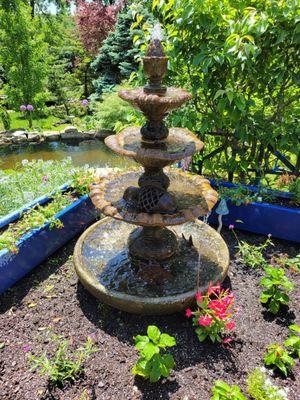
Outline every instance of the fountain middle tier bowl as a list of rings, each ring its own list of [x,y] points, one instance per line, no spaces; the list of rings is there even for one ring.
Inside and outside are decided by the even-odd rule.
[[[125,89],[118,92],[119,96],[124,100],[129,102],[137,109],[143,112],[147,119],[152,120],[162,120],[166,114],[173,110],[180,108],[187,101],[191,100],[192,96],[191,94],[183,89],[179,88],[169,87],[164,95],[150,94],[145,93],[143,88],[131,89]]]
[[[142,265],[138,268],[133,264],[128,256],[127,239],[133,228],[128,224],[108,218],[104,218],[87,229],[77,242],[74,253],[74,260],[76,272],[81,282],[87,290],[106,304],[124,311],[137,314],[168,314],[183,310],[193,302],[197,283],[199,281],[199,291],[203,293],[207,291],[210,284],[222,283],[227,273],[229,262],[229,254],[227,246],[221,236],[211,227],[200,221],[191,222],[172,228],[178,239],[178,249],[171,266],[161,269],[151,263]],[[192,244],[181,237],[192,237]]]
[[[127,203],[123,197],[124,193],[128,187],[134,187],[138,188],[138,181],[142,173],[134,171],[121,174],[110,174],[107,179],[103,179],[97,184],[93,185],[90,195],[93,204],[98,208],[106,215],[125,222],[141,226],[167,226],[183,224],[188,221],[192,221],[201,216],[205,215],[211,210],[218,200],[218,195],[216,191],[212,189],[208,180],[202,176],[194,175],[180,171],[173,171],[169,170],[166,174],[171,182],[168,191],[174,199],[177,206],[177,210],[171,214],[141,212],[132,205]]]
[[[152,143],[142,140],[139,127],[132,126],[124,129],[118,134],[109,136],[105,140],[105,144],[115,152],[123,156],[132,158],[137,162],[148,168],[162,168],[184,158],[192,155],[202,149],[204,145],[193,133],[186,129],[182,128],[170,128],[168,137],[165,140]]]

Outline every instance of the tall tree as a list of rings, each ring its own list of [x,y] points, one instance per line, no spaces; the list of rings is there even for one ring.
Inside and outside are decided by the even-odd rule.
[[[4,86],[5,93],[7,94],[10,105],[17,109],[22,104],[31,104],[37,107],[43,106],[46,96],[45,87],[48,69],[47,45],[40,21],[32,18],[30,6],[20,0],[2,0],[3,7],[0,11],[0,57],[1,63],[4,69],[7,82]]]

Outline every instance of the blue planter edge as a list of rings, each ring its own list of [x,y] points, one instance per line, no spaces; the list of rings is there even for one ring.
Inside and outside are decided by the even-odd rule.
[[[49,222],[38,228],[33,230],[22,236],[17,245],[19,252],[15,254],[6,249],[0,250],[0,294],[2,294],[61,247],[75,236],[87,228],[90,224],[96,220],[99,215],[99,211],[94,207],[88,195],[84,195],[55,215],[55,217],[60,219],[64,225],[62,229],[54,228],[50,229],[50,224]]]
[[[226,226],[233,224],[236,228],[258,234],[265,235],[271,234],[275,238],[291,241],[296,243],[300,243],[300,209],[273,204],[265,202],[255,202],[245,205],[235,206],[229,199],[227,203],[229,214],[222,217],[222,223]],[[232,188],[241,186],[229,182],[209,180],[214,188],[221,186]],[[218,216],[215,211],[218,204],[217,203],[208,219],[209,224],[218,224]],[[288,199],[292,197],[291,193],[287,192],[276,191],[268,190],[281,198]],[[254,186],[242,185],[246,188],[252,191],[256,191],[259,189]]]
[[[56,190],[47,195],[44,195],[37,198],[33,200],[33,201],[14,211],[1,218],[0,219],[0,229],[5,227],[11,223],[19,219],[22,214],[32,208],[38,205],[42,205],[49,201],[51,195],[58,191],[65,191],[69,188],[69,184],[65,184],[61,186]]]

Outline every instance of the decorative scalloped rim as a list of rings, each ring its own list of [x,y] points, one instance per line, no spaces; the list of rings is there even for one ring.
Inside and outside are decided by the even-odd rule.
[[[218,194],[211,186],[209,180],[201,176],[180,171],[176,171],[177,174],[190,179],[192,181],[197,182],[196,184],[201,187],[203,197],[207,205],[207,209],[205,209],[200,205],[195,205],[174,214],[162,214],[156,213],[150,214],[142,212],[136,213],[125,211],[119,212],[117,208],[109,202],[104,199],[105,193],[105,187],[108,182],[116,177],[116,175],[109,175],[107,179],[103,179],[98,183],[91,186],[90,196],[93,203],[104,214],[118,220],[140,226],[167,226],[183,224],[183,223],[194,220],[200,216],[206,215],[214,206],[218,200]],[[131,170],[121,175],[125,175],[134,172]]]
[[[188,101],[192,99],[192,94],[182,89],[177,88],[173,87],[169,87],[168,90],[177,92],[178,95],[173,97],[165,95],[160,96],[156,94],[148,94],[144,92],[142,87],[138,88],[132,89],[123,89],[118,92],[119,97],[126,101],[136,104],[145,104],[150,105],[148,104],[163,105],[169,105],[173,108],[179,106]]]
[[[190,151],[185,150],[180,152],[168,153],[164,150],[154,149],[139,149],[138,151],[128,150],[124,149],[122,146],[124,138],[128,131],[133,129],[133,127],[129,127],[124,129],[119,133],[115,135],[111,135],[104,139],[105,143],[110,149],[119,154],[125,156],[139,160],[142,159],[153,159],[154,157],[158,160],[172,161],[180,160],[191,155],[200,150],[204,147],[204,143],[197,138],[192,132],[185,128],[170,128],[169,136],[173,134],[174,131],[180,131],[188,138],[195,143],[195,148]],[[141,127],[135,127],[137,131]]]

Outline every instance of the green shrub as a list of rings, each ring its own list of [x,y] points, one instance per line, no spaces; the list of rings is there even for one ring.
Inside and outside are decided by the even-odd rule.
[[[162,377],[169,377],[170,371],[175,365],[173,357],[171,354],[160,354],[161,350],[163,353],[167,347],[172,347],[176,345],[175,339],[170,335],[163,333],[155,326],[148,326],[147,332],[147,336],[137,335],[135,338],[135,348],[138,349],[140,353],[140,357],[132,370],[133,375],[139,375],[151,381],[149,382],[157,382]]]
[[[289,371],[290,371],[294,364],[294,360],[284,348],[284,347],[279,344],[275,343],[268,346],[267,352],[264,357],[264,361],[265,365],[270,367],[273,369],[278,369],[286,376],[287,376]]]

